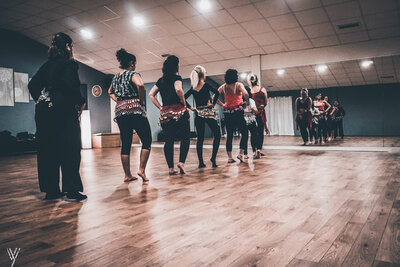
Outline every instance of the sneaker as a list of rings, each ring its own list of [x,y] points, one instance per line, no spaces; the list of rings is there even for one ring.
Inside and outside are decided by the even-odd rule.
[[[87,198],[87,196],[82,194],[78,192],[73,192],[71,193],[67,193],[66,198],[65,200],[67,201],[74,202],[78,202]]]
[[[66,195],[64,194],[66,193],[61,192],[51,193],[47,192],[45,197],[44,200],[52,200],[56,199],[61,198]]]

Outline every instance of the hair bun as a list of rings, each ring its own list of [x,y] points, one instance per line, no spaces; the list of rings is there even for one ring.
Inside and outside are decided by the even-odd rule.
[[[126,56],[128,54],[126,50],[122,48],[120,49],[116,52],[116,54],[117,60],[121,62],[121,60],[123,60]]]

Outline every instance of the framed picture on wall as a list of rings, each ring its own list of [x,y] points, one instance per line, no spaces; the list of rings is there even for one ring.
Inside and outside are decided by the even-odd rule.
[[[4,68],[0,67],[0,106],[14,106],[14,100],[13,81],[13,69],[9,68]]]
[[[28,87],[29,77],[27,73],[24,73],[14,72],[14,86],[15,98],[15,102],[24,103],[29,103],[29,92]]]

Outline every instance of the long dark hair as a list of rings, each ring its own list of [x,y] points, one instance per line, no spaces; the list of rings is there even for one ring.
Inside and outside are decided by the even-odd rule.
[[[167,77],[175,74],[178,73],[179,67],[179,59],[178,57],[174,55],[169,55],[165,61],[164,61],[162,70],[163,74],[163,77]]]
[[[52,42],[50,47],[48,51],[48,55],[49,59],[52,59],[57,57],[61,57],[67,59],[71,58],[72,56],[72,51],[69,51],[66,46],[67,44],[72,50],[72,38],[68,35],[62,32],[59,32],[53,36]]]
[[[133,65],[136,61],[136,59],[135,55],[132,54],[127,52],[125,49],[121,48],[116,53],[117,60],[119,61],[121,70],[122,69],[128,69],[132,61]]]
[[[224,79],[226,84],[233,84],[237,82],[238,80],[238,73],[236,69],[228,69],[225,74]]]

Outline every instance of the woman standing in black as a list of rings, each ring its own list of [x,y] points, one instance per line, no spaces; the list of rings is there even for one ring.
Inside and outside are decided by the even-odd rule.
[[[190,117],[189,112],[186,107],[186,103],[182,86],[182,80],[181,76],[177,75],[179,68],[179,58],[171,54],[164,62],[162,70],[163,75],[156,83],[150,91],[149,96],[154,105],[160,110],[160,124],[164,132],[165,136],[164,154],[169,168],[169,174],[174,176],[177,172],[174,168],[174,143],[175,137],[179,137],[181,140],[179,162],[177,166],[180,170],[180,174],[184,174],[184,164],[189,150],[190,142]],[[158,92],[160,92],[162,101],[162,106],[156,98]]]
[[[311,144],[309,142],[309,135],[311,131],[312,127],[312,113],[311,115],[312,100],[308,95],[308,89],[306,88],[302,88],[301,91],[300,97],[297,98],[295,102],[295,108],[297,112],[296,120],[296,124],[300,127],[300,129],[301,134],[304,144],[305,145]]]
[[[142,145],[140,157],[140,167],[137,173],[142,179],[144,183],[149,181],[146,177],[145,170],[150,153],[152,139],[150,126],[146,116],[146,112],[144,106],[145,90],[143,82],[139,73],[135,72],[136,64],[136,57],[123,49],[119,49],[116,53],[117,58],[120,63],[120,73],[114,76],[108,92],[110,96],[117,104],[115,108],[115,120],[118,124],[120,130],[121,144],[121,160],[125,174],[124,183],[138,179],[133,177],[130,170],[130,153],[132,141],[133,130],[135,130],[140,138]]]
[[[217,167],[216,158],[220,142],[221,135],[219,127],[217,122],[215,113],[213,109],[219,97],[219,92],[215,89],[205,82],[206,76],[206,71],[204,67],[200,66],[196,66],[190,76],[192,88],[184,95],[186,100],[192,94],[196,103],[196,108],[191,107],[189,103],[186,102],[187,107],[193,111],[195,111],[195,123],[197,134],[197,143],[196,145],[199,162],[199,168],[203,168],[206,167],[203,160],[203,146],[205,130],[205,124],[207,123],[214,135],[212,156],[210,160],[213,167]],[[211,102],[210,91],[214,93],[214,97],[212,103]]]
[[[46,199],[55,199],[66,195],[62,192],[67,192],[67,200],[72,201],[80,201],[88,197],[78,192],[83,192],[83,186],[79,172],[81,157],[80,153],[81,149],[81,140],[79,118],[85,106],[85,101],[80,92],[80,81],[78,75],[78,64],[73,58],[72,39],[67,35],[63,33],[57,33],[53,38],[48,54],[48,60],[42,65],[38,71],[32,78],[28,86],[31,94],[36,103],[35,108],[36,135],[38,143],[38,152],[37,156],[39,184],[41,192],[46,192]],[[62,190],[60,192],[59,181],[60,166],[62,173]]]

